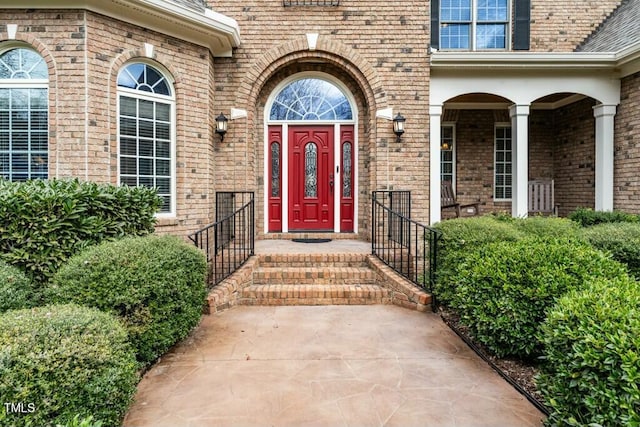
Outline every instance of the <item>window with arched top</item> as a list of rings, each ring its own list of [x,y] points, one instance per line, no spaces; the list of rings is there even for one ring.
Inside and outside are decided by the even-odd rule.
[[[330,121],[353,120],[353,114],[350,102],[345,94],[337,86],[330,82],[319,78],[302,78],[289,83],[279,92],[274,100],[270,110],[269,119],[273,121]]]
[[[14,48],[0,54],[0,177],[13,181],[24,181],[30,179],[47,179],[48,173],[48,68],[43,58],[36,52],[28,48]]]
[[[118,133],[119,149],[119,181],[121,185],[155,187],[163,201],[159,212],[170,214],[175,212],[175,194],[174,117],[175,101],[171,84],[163,73],[150,65],[143,63],[134,63],[128,65],[119,72],[118,79],[119,121]]]

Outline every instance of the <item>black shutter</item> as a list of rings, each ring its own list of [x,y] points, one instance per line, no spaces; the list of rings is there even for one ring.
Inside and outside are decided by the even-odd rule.
[[[516,50],[530,50],[530,0],[515,0],[515,13],[513,49]]]
[[[439,0],[431,0],[431,37],[430,44],[431,48],[435,49],[439,49],[439,29],[440,25],[439,18]]]

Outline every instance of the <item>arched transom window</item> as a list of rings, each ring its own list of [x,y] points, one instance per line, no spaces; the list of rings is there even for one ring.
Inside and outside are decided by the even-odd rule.
[[[346,95],[336,86],[330,82],[319,78],[304,78],[294,81],[283,88],[278,94],[273,102],[270,112],[269,119],[273,121],[328,121],[353,120],[352,108]]]
[[[48,174],[48,68],[43,58],[36,52],[27,48],[15,48],[0,54],[0,177],[13,181],[22,181],[30,179],[46,179]]]
[[[119,115],[119,180],[122,185],[155,187],[163,201],[160,212],[170,214],[175,211],[174,132],[174,112],[175,102],[171,84],[163,74],[152,66],[142,63],[133,63],[125,67],[118,75]]]

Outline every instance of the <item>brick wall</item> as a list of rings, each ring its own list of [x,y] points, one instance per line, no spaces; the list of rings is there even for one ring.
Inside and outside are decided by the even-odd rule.
[[[246,166],[248,173],[240,176],[240,182],[258,192],[257,214],[262,218],[264,111],[265,103],[273,88],[286,77],[300,71],[319,71],[327,73],[346,84],[357,100],[359,148],[359,231],[365,235],[369,229],[370,190],[387,188],[412,190],[415,216],[422,221],[428,219],[428,68],[426,48],[428,44],[428,3],[421,1],[394,2],[382,1],[347,1],[336,7],[283,7],[280,0],[257,0],[241,2],[228,0],[211,2],[213,9],[237,20],[242,31],[243,42],[230,59],[215,58],[216,98],[224,101],[224,111],[232,107],[248,109],[250,118],[243,124],[231,123],[232,130],[222,146],[216,150],[216,165],[235,163],[239,172]],[[401,144],[396,144],[391,122],[375,117],[376,109],[393,107],[394,113],[399,111],[407,118],[406,131]],[[319,33],[317,51],[307,50],[306,33]],[[216,187],[234,184],[222,179],[224,168],[216,168]],[[238,155],[240,150],[247,152],[247,157]],[[261,219],[257,224],[261,232],[263,224]]]
[[[554,150],[555,199],[559,207],[559,214],[564,217],[579,207],[594,207],[595,193],[595,120],[592,108],[595,104],[595,100],[588,98],[554,111],[554,128],[556,136]]]
[[[595,103],[593,99],[586,99],[556,110],[532,110],[529,119],[529,164],[528,179],[555,179],[555,201],[560,207],[560,215],[565,216],[578,207],[593,207],[595,195],[595,121],[592,108]],[[458,115],[456,127],[457,185],[457,197],[463,203],[482,201],[482,212],[511,212],[511,202],[493,202],[494,164],[494,122],[504,122],[505,112],[486,110],[462,110]]]
[[[615,166],[614,181],[614,208],[634,213],[640,213],[640,184],[638,180],[640,165],[640,72],[623,79],[621,85],[621,101],[615,117],[615,147],[614,162]]]
[[[532,0],[531,5],[531,50],[539,52],[571,52],[581,42],[594,31],[601,22],[620,4],[620,0],[580,0],[566,1],[542,0]]]
[[[210,222],[212,215],[211,177],[212,161],[211,93],[210,86],[212,65],[207,49],[99,15],[83,11],[28,11],[13,10],[0,13],[1,22],[18,24],[17,40],[30,44],[42,54],[50,67],[50,150],[51,156],[50,177],[73,177],[117,184],[117,72],[129,61],[141,59],[148,62],[144,55],[144,42],[155,45],[154,57],[150,64],[166,71],[175,80],[176,104],[176,167],[177,213],[175,220],[160,220],[157,229],[182,235]]]

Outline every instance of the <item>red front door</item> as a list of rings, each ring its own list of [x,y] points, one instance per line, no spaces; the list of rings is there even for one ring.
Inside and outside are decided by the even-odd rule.
[[[289,147],[289,230],[334,231],[334,179],[333,138],[334,126],[289,126]]]

